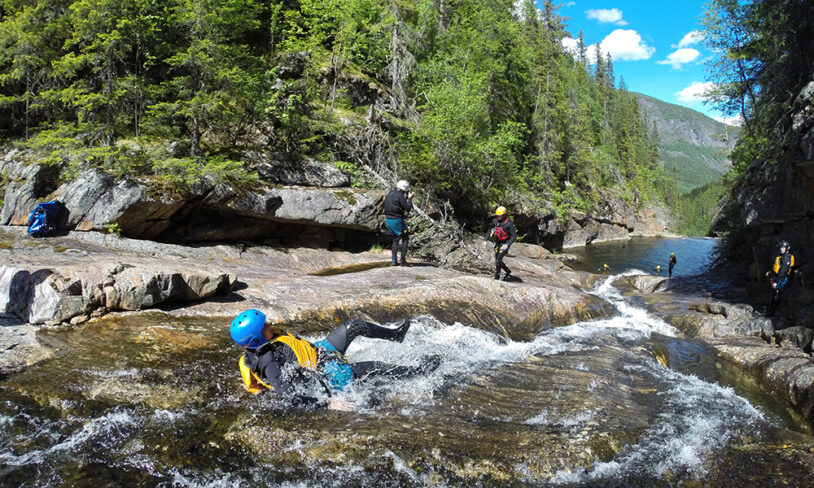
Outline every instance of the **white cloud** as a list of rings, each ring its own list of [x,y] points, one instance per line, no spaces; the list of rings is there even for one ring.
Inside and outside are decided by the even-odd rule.
[[[684,48],[693,46],[701,42],[704,38],[704,33],[701,31],[693,30],[683,36],[679,43],[671,46],[671,47],[676,48]]]
[[[576,2],[572,1],[568,2],[563,6],[567,7],[570,7],[576,5]]]
[[[700,101],[706,101],[709,97],[709,92],[715,88],[715,84],[712,82],[692,82],[689,86],[676,93],[675,94],[678,100],[686,103],[690,103]]]
[[[658,64],[665,64],[669,65],[674,69],[681,69],[682,65],[689,63],[695,60],[700,56],[700,52],[693,48],[682,48],[670,53],[665,60],[657,61]]]
[[[649,59],[655,51],[655,48],[646,45],[642,40],[641,36],[634,30],[630,30],[616,29],[601,41],[600,46],[604,58],[609,53],[614,61],[624,60],[625,61],[633,61]],[[566,51],[573,55],[577,55],[577,40],[572,38],[562,38],[562,44]],[[586,56],[588,61],[593,64],[596,58],[596,44],[586,45]]]
[[[614,60],[623,60],[632,61],[648,59],[654,54],[655,48],[648,46],[643,42],[641,37],[636,31],[631,29],[627,30],[620,29],[616,29],[607,36],[601,43],[601,49],[603,53],[610,53]]]
[[[585,11],[588,19],[595,19],[601,23],[613,23],[617,25],[627,25],[627,22],[622,19],[622,11],[616,8],[610,9],[593,9]]]

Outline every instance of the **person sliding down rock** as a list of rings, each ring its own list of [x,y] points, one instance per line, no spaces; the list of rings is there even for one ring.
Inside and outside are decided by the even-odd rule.
[[[325,407],[338,410],[352,410],[351,404],[332,394],[343,389],[354,380],[380,376],[403,378],[431,372],[440,365],[440,357],[435,355],[425,358],[423,364],[415,367],[393,365],[378,361],[348,362],[345,353],[352,341],[359,336],[402,342],[411,324],[407,319],[398,328],[389,328],[356,319],[341,324],[324,339],[313,344],[276,326],[266,323],[266,316],[258,310],[250,309],[240,314],[230,323],[230,334],[234,341],[244,348],[245,354],[239,359],[239,367],[246,390],[253,394],[259,394],[271,389],[288,406],[308,409]],[[316,398],[312,392],[321,388],[328,394],[328,400]]]
[[[511,271],[503,261],[508,252],[511,245],[513,244],[517,237],[516,227],[509,218],[505,207],[499,206],[496,210],[488,231],[487,238],[495,242],[495,280],[500,279],[500,274],[501,270],[505,270],[504,282],[510,280]]]

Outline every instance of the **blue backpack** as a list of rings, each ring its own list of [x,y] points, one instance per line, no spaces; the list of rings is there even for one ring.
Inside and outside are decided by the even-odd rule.
[[[56,200],[39,204],[30,212],[28,222],[28,233],[33,237],[44,237],[51,233],[64,206],[61,202]]]

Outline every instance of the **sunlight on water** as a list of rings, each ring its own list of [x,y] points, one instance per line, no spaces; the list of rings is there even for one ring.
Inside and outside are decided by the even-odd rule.
[[[449,389],[480,383],[489,391],[488,375],[514,366],[537,367],[556,355],[576,354],[569,363],[574,372],[587,377],[579,392],[608,390],[607,377],[592,362],[593,351],[609,348],[623,353],[612,357],[625,376],[642,378],[651,391],[652,419],[612,457],[583,466],[576,464],[540,479],[531,463],[518,463],[507,467],[516,480],[535,485],[553,484],[593,486],[644,475],[646,480],[665,476],[703,477],[710,459],[745,432],[753,433],[769,423],[761,411],[726,387],[666,368],[642,352],[642,345],[654,336],[677,337],[673,327],[627,301],[611,283],[621,275],[599,280],[591,292],[617,307],[614,317],[546,330],[529,342],[518,342],[456,322],[450,326],[429,317],[416,317],[403,343],[357,337],[346,353],[351,362],[377,360],[397,365],[419,365],[431,355],[441,356],[440,366],[430,374],[403,379],[379,379],[355,383],[342,395],[356,407],[352,414],[310,413],[305,420],[335,419],[343,414],[349,423],[363,426],[370,419],[402,423],[407,430],[425,415],[438,416],[440,407],[449,410]],[[288,487],[357,486],[363,479],[393,484],[447,486],[448,480],[416,468],[397,446],[366,453],[367,459],[350,459],[337,463],[312,456],[331,435],[305,427],[311,437],[297,439],[278,448],[308,466],[305,472],[292,474],[286,465],[277,466],[247,457],[238,474],[227,465],[204,468],[194,463],[194,453],[207,448],[215,458],[233,461],[217,436],[198,439],[213,424],[244,412],[261,422],[265,418],[278,418],[277,429],[290,427],[270,398],[250,397],[241,390],[232,349],[215,350],[208,360],[178,368],[180,382],[171,387],[187,388],[200,382],[207,394],[178,408],[155,408],[144,404],[107,405],[90,410],[89,419],[73,414],[72,399],[61,399],[55,410],[65,412],[61,418],[49,419],[7,400],[0,404],[0,478],[20,466],[39,474],[37,487],[62,485],[60,472],[78,461],[80,465],[102,463],[159,480],[158,486],[235,487],[251,484]],[[595,404],[566,409],[552,399],[560,397],[565,383],[551,389],[551,402],[504,413],[488,404],[463,404],[458,397],[451,410],[443,412],[466,428],[478,429],[478,421],[510,425],[545,434],[546,432],[582,433],[613,412]],[[86,390],[92,390],[97,378],[138,382],[141,388],[165,384],[166,372],[159,366],[108,370],[87,367],[74,372],[85,377]],[[164,450],[179,446],[185,467],[174,465],[175,456],[162,457],[162,450],[150,444],[159,438]],[[374,479],[367,462],[384,463],[390,473]],[[441,450],[433,450],[430,456],[440,465],[449,462]],[[639,354],[627,354],[628,348],[638,348]],[[546,451],[536,455],[545,463]],[[307,337],[313,342],[324,336]]]

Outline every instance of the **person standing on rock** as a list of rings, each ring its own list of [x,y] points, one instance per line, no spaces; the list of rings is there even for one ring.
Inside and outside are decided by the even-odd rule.
[[[673,269],[677,261],[674,253],[672,251],[669,259],[668,272],[668,276],[671,277],[672,275]]]
[[[410,184],[405,180],[399,180],[396,186],[386,197],[384,203],[384,211],[386,219],[386,225],[393,237],[391,245],[393,266],[408,266],[406,256],[409,239],[409,233],[405,221],[405,216],[413,207],[412,200],[415,194],[410,191]],[[401,248],[400,262],[398,257],[399,245]]]
[[[766,277],[770,279],[772,290],[772,298],[766,314],[768,316],[773,316],[779,303],[782,290],[787,286],[794,266],[794,257],[790,252],[790,245],[787,241],[783,240],[779,243],[779,255],[775,258],[772,269],[766,273]]]
[[[428,356],[420,366],[398,366],[376,361],[349,363],[345,355],[348,346],[358,336],[402,342],[411,324],[407,319],[398,328],[389,328],[356,319],[343,323],[332,331],[326,338],[315,343],[307,341],[266,322],[266,316],[258,310],[249,309],[237,316],[230,324],[230,335],[237,344],[243,347],[245,352],[239,361],[239,367],[246,390],[255,395],[272,389],[288,406],[307,409],[326,407],[330,409],[349,411],[353,408],[348,402],[332,395],[332,392],[341,391],[354,379],[364,379],[375,376],[402,378],[428,373],[436,369],[440,363],[440,356]],[[321,400],[313,395],[320,389],[327,393],[328,399]]]
[[[492,240],[495,244],[495,265],[496,267],[494,280],[500,279],[501,270],[505,270],[504,281],[509,281],[511,271],[503,260],[507,254],[511,245],[515,242],[517,235],[516,227],[509,218],[505,207],[499,206],[496,210],[488,231],[488,239]]]

